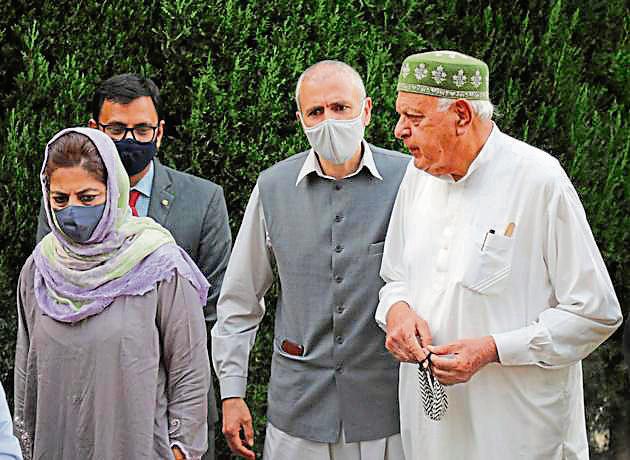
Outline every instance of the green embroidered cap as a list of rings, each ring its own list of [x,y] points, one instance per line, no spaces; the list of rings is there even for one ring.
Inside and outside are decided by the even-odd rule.
[[[397,91],[409,92],[454,99],[483,100],[489,101],[489,70],[487,65],[482,61],[464,54],[452,51],[435,51],[411,55],[404,60],[399,77]]]

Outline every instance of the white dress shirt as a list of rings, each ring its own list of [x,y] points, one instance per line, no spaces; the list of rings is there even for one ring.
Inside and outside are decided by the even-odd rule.
[[[12,419],[9,410],[4,390],[0,383],[0,460],[22,460],[22,455],[17,438],[14,436],[13,431]]]
[[[388,230],[381,272],[386,284],[381,290],[376,319],[383,328],[391,304],[404,300],[429,324],[435,344],[440,345],[461,339],[493,335],[501,364],[493,363],[480,370],[468,383],[446,387],[449,400],[448,414],[438,423],[425,418],[419,396],[417,365],[402,363],[400,377],[401,430],[406,458],[427,460],[470,459],[587,459],[588,453],[583,402],[581,361],[616,330],[622,321],[619,304],[577,194],[559,163],[552,156],[503,134],[495,125],[489,138],[463,178],[456,182],[450,176],[437,178],[415,168],[412,161],[401,185]]]

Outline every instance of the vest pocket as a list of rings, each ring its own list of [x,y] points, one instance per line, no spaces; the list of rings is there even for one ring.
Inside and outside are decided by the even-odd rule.
[[[464,250],[463,257],[464,265],[461,284],[468,289],[482,295],[497,295],[504,289],[511,271],[514,241],[512,237],[508,237],[477,228],[471,226]]]
[[[275,351],[272,357],[271,374],[271,379],[268,388],[269,404],[294,403],[303,396],[304,388],[304,380],[308,378],[305,374],[303,365],[300,361],[301,357],[295,357],[286,354],[280,350],[280,352]]]
[[[284,338],[274,337],[274,353],[277,353],[278,355],[291,361],[305,361],[305,349],[303,345]],[[299,350],[285,350],[283,346],[283,342],[285,341],[293,345],[301,348],[300,354],[296,353]]]

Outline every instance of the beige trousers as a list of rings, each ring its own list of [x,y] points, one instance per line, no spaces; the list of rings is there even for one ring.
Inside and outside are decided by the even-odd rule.
[[[263,456],[263,460],[404,460],[403,448],[400,434],[393,435],[382,439],[349,443],[345,442],[345,435],[342,427],[340,439],[335,443],[323,443],[306,440],[289,435],[268,423],[267,425]]]

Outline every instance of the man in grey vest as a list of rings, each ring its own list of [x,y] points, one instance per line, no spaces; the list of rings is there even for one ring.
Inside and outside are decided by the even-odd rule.
[[[382,282],[379,273],[386,230],[395,197],[410,157],[370,145],[362,137],[370,121],[372,103],[356,70],[339,61],[322,61],[305,70],[296,85],[297,116],[313,149],[285,159],[262,173],[252,193],[228,266],[217,306],[217,322],[212,331],[213,360],[223,400],[223,431],[234,454],[254,460],[252,419],[245,398],[249,354],[265,310],[263,297],[273,281],[272,262],[277,269],[281,290],[276,308],[271,376],[268,388],[268,421],[263,457],[270,460],[364,460],[403,459],[399,430],[397,364],[384,348],[385,335],[372,322]]]

